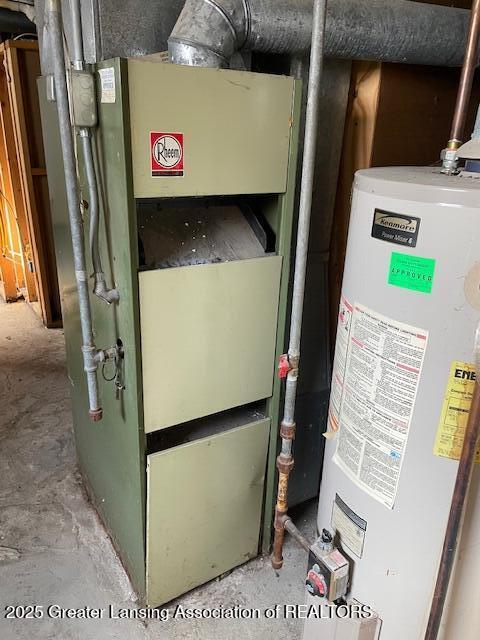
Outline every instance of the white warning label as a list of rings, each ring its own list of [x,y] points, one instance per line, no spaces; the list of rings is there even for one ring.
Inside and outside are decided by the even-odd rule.
[[[331,388],[329,411],[328,419],[329,423],[329,429],[333,431],[338,431],[340,409],[343,392],[347,353],[353,307],[346,298],[342,295],[340,302],[338,320],[334,359]]]
[[[339,434],[334,461],[358,486],[389,508],[393,508],[396,494],[428,338],[427,331],[385,317],[359,304],[355,304],[352,314],[339,419]]]
[[[101,91],[100,102],[103,103],[115,103],[116,99],[115,71],[113,67],[106,67],[108,68],[99,69],[98,71],[100,78]]]
[[[367,522],[361,518],[336,494],[333,506],[331,522],[332,527],[338,535],[342,546],[347,548],[360,558],[362,557],[366,534],[367,526]]]

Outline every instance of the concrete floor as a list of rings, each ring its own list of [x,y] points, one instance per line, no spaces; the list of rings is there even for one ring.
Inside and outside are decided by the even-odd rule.
[[[45,329],[26,303],[0,304],[0,640],[52,639],[71,640],[147,640],[160,637],[164,640],[193,638],[197,640],[264,639],[284,640],[302,638],[302,624],[300,620],[266,619],[238,621],[186,620],[148,621],[109,619],[93,620],[48,618],[46,610],[50,604],[66,608],[101,607],[137,607],[135,596],[108,537],[84,494],[76,468],[67,374],[65,368],[63,335],[61,331]],[[278,575],[271,569],[268,558],[257,558],[222,579],[212,582],[175,601],[187,607],[242,606],[263,609],[276,604],[304,603],[305,553],[288,540],[285,552],[285,567]],[[5,605],[42,605],[43,619],[5,620]],[[314,537],[316,505],[310,504],[295,518],[305,534]]]

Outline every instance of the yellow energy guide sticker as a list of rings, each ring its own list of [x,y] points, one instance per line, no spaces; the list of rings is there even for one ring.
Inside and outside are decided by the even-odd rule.
[[[434,447],[434,454],[456,460],[460,459],[471,402],[476,378],[474,365],[458,361],[453,361],[451,366]],[[480,445],[477,451],[476,462],[480,464]]]

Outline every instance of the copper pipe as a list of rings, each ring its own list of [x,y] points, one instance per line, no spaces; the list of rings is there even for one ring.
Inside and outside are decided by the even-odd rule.
[[[471,12],[468,40],[461,75],[454,115],[449,141],[447,145],[449,149],[458,149],[463,140],[468,107],[470,100],[474,74],[476,68],[478,64],[478,48],[480,32],[480,0],[473,0]]]
[[[477,442],[480,435],[480,382],[476,381],[464,439],[451,506],[437,578],[426,632],[424,640],[436,640],[438,635],[448,589],[466,507],[467,495],[475,462]]]
[[[277,501],[275,510],[274,531],[274,539],[271,560],[272,567],[276,570],[282,569],[283,564],[283,557],[282,552],[285,534],[285,523],[288,505],[287,500],[288,482],[289,476],[294,464],[293,456],[290,454],[287,456],[280,454],[277,458],[277,468],[279,473],[277,493]]]
[[[302,534],[285,511],[280,510],[276,510],[275,525],[275,533],[273,549],[271,560],[272,565],[275,570],[281,569],[283,562],[282,552],[284,540],[285,532],[288,532],[292,537],[305,551],[309,551],[311,544],[309,540]]]
[[[283,555],[282,553],[285,533],[285,529],[282,522],[279,527],[275,526],[275,530],[273,548],[271,558],[271,562],[273,569],[278,570],[282,569],[283,563]]]

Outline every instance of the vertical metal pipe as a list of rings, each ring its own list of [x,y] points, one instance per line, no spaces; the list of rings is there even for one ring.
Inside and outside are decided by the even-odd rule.
[[[114,302],[118,302],[119,298],[118,290],[114,288],[110,289],[108,288],[103,270],[99,245],[99,233],[100,213],[99,202],[98,183],[93,153],[93,144],[91,131],[87,128],[83,127],[78,130],[78,132],[83,154],[85,173],[88,191],[89,213],[90,218],[89,235],[89,243],[94,274],[94,287],[93,291],[95,295],[108,304]]]
[[[92,264],[94,269],[95,275],[97,274],[101,263],[100,258],[98,242],[99,214],[99,198],[93,156],[92,143],[90,133],[87,128],[81,128],[78,133],[84,159],[85,175],[89,193],[88,197],[90,224],[90,247],[92,258]]]
[[[425,636],[425,640],[433,640],[437,639],[455,558],[457,547],[461,532],[461,528],[465,513],[468,492],[475,463],[477,444],[480,434],[480,383],[478,378],[480,371],[478,363],[480,325],[477,331],[476,357],[477,380],[475,384],[473,397],[468,419],[462,451],[459,463],[456,480],[438,573]]]
[[[467,45],[461,75],[457,98],[449,141],[447,145],[449,149],[458,149],[463,140],[468,107],[470,99],[474,75],[475,70],[478,64],[478,48],[480,32],[480,0],[473,0]]]
[[[288,508],[288,479],[294,464],[292,452],[292,444],[295,434],[295,408],[300,352],[300,345],[310,224],[318,125],[319,104],[324,52],[327,0],[314,0],[313,9],[312,38],[308,87],[300,199],[296,251],[288,357],[290,370],[287,375],[283,418],[280,428],[280,434],[282,441],[282,449],[277,459],[277,467],[279,475],[274,527],[275,533],[272,557],[272,566],[277,570],[283,565],[282,550],[285,530],[284,517]]]
[[[70,0],[69,2],[71,15],[72,33],[72,51],[73,55],[72,64],[74,69],[79,70],[84,70],[84,55],[81,16],[81,9],[80,0]]]
[[[89,415],[94,422],[102,419],[102,411],[99,402],[98,386],[96,374],[97,366],[95,359],[96,349],[93,338],[92,322],[89,297],[84,245],[83,224],[80,211],[75,159],[66,78],[65,58],[64,57],[62,20],[60,0],[47,0],[46,5],[47,24],[50,32],[54,70],[55,95],[57,107],[64,168],[67,200],[76,280],[79,303],[79,310],[82,335],[82,349],[87,382],[89,402]]]

